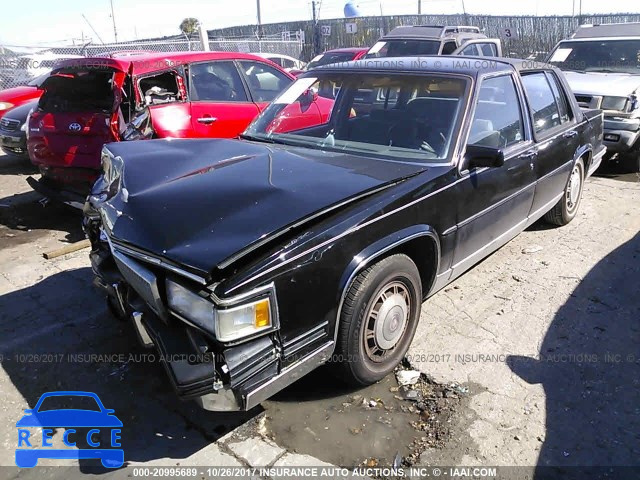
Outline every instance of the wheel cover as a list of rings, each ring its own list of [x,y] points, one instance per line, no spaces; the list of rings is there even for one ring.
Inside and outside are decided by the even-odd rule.
[[[572,171],[567,190],[566,199],[567,210],[571,211],[576,208],[579,201],[582,187],[582,173],[580,168],[577,164]]]
[[[411,296],[406,285],[396,280],[385,285],[378,293],[371,305],[365,317],[364,339],[364,347],[367,357],[374,362],[382,362],[393,352],[403,337],[408,325],[411,312]]]

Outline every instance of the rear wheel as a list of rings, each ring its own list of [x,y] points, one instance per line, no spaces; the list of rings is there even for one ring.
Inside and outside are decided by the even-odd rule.
[[[387,257],[358,275],[351,286],[345,299],[339,325],[338,344],[336,350],[337,366],[346,382],[357,385],[366,385],[374,383],[389,374],[400,363],[410,346],[419,320],[422,295],[422,290],[419,272],[413,261],[405,255],[398,254]]]
[[[565,188],[563,196],[553,208],[545,214],[544,219],[549,223],[561,226],[568,224],[576,215],[581,201],[585,175],[585,168],[583,159],[581,158],[575,163],[568,182]]]

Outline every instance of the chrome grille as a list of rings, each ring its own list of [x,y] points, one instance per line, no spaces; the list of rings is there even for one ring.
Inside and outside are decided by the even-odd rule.
[[[584,95],[576,94],[575,97],[579,106],[582,108],[599,109],[602,101],[602,97],[598,96]]]
[[[10,119],[6,118],[2,118],[0,121],[0,130],[6,131],[10,132],[15,131],[19,128],[20,124],[19,120]]]

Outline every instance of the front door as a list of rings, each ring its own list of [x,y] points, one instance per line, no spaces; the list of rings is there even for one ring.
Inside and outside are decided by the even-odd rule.
[[[242,133],[259,112],[257,105],[249,97],[234,61],[212,61],[202,63],[192,64],[189,68],[189,85],[191,120],[193,137],[235,138]]]
[[[526,125],[521,93],[510,73],[483,79],[480,87],[466,144],[486,146],[504,150],[505,162],[503,166],[490,168],[472,168],[463,165],[461,172],[462,177],[456,186],[455,198],[459,199],[455,249],[452,264],[453,276],[459,275],[488,254],[518,234],[524,226],[533,201],[535,186],[535,168],[536,151]]]
[[[238,62],[242,73],[249,88],[250,94],[253,100],[261,111],[265,109],[281,92],[293,82],[293,79],[283,72],[264,62],[245,60]]]

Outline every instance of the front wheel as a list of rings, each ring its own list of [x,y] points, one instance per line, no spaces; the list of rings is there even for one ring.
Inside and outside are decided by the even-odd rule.
[[[551,210],[545,214],[544,218],[548,223],[563,226],[571,222],[576,215],[581,201],[585,175],[585,168],[583,159],[579,158],[575,164],[572,171],[568,182],[565,188],[563,196]]]
[[[410,258],[402,254],[396,254],[381,260],[358,275],[350,287],[345,299],[340,320],[335,360],[343,378],[350,384],[359,385],[368,385],[380,380],[393,371],[403,358],[411,343],[419,320],[422,296],[422,289],[420,275],[416,266]]]

